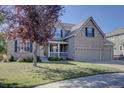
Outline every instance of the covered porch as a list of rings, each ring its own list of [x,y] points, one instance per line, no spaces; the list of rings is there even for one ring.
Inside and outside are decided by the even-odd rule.
[[[48,48],[48,57],[53,57],[66,58],[68,57],[68,52],[67,51],[68,47],[68,43],[63,41],[49,41]]]

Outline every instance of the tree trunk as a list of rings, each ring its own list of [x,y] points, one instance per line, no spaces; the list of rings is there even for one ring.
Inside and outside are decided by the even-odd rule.
[[[38,45],[35,41],[34,45],[33,54],[33,66],[37,66],[37,49]]]

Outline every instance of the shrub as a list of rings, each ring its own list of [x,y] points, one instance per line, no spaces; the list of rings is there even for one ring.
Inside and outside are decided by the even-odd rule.
[[[15,57],[11,55],[11,57],[9,59],[10,62],[15,61],[14,58]]]
[[[49,57],[48,60],[51,61],[60,61],[60,58],[56,57]]]
[[[64,60],[66,59],[55,57],[49,57],[48,60],[51,61],[59,61]]]
[[[33,58],[32,57],[28,57],[28,58],[22,60],[25,62],[33,62]]]
[[[67,58],[66,59],[66,60],[73,61],[73,59]]]
[[[20,62],[33,62],[33,57],[29,57],[24,59],[22,59],[24,60]],[[37,62],[41,62],[41,60],[39,56],[37,56]]]

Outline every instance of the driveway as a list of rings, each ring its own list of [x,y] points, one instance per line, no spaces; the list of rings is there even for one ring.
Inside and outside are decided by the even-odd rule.
[[[93,61],[88,63],[92,63],[100,65],[114,68],[119,69],[124,71],[124,61],[122,60],[113,60],[109,61]]]
[[[89,63],[93,63],[104,64],[111,64],[120,65],[124,65],[124,60],[108,60],[106,61],[92,61]]]
[[[57,82],[44,85],[42,85],[35,88],[120,88],[124,87],[124,73],[114,73],[112,74],[103,74],[91,76],[84,77],[73,79],[61,81]]]

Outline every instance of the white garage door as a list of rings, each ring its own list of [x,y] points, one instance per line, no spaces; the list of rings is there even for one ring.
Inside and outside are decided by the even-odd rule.
[[[93,49],[92,49],[88,48],[90,49],[86,48],[77,48],[76,51],[75,59],[80,61],[84,61],[95,60],[100,60],[100,49],[96,49],[95,48]]]
[[[100,60],[111,60],[112,58],[112,53],[111,48],[105,48],[101,50],[100,48],[93,48],[95,49],[91,48],[76,48],[75,59],[81,61],[87,61]]]
[[[102,60],[111,60],[112,58],[112,53],[111,48],[104,48],[102,52]]]

